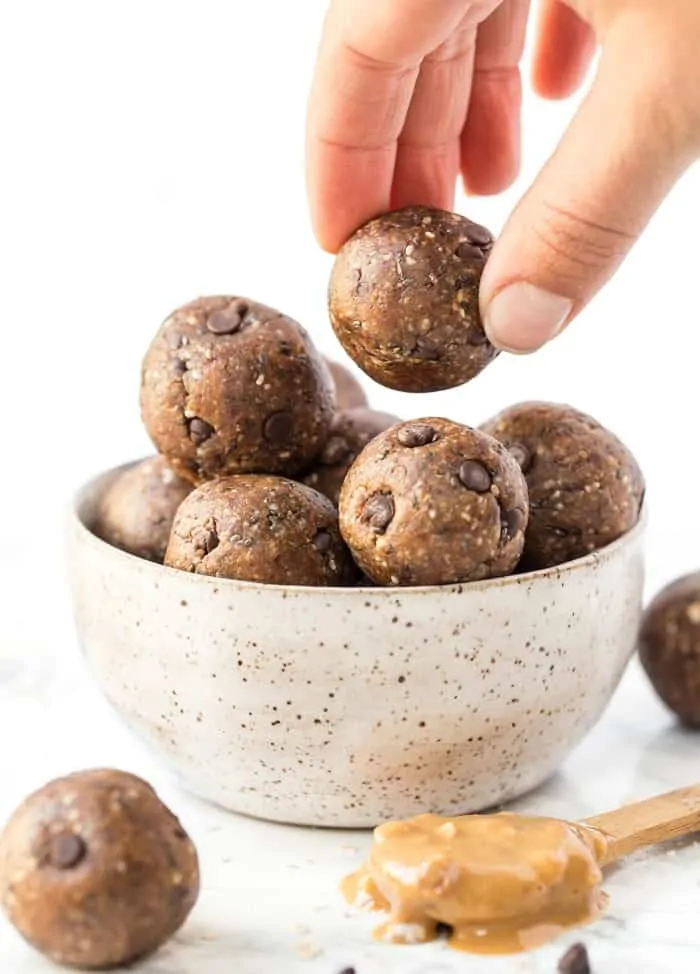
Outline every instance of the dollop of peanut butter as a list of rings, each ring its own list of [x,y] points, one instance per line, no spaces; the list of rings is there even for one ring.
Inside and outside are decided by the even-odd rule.
[[[600,863],[606,854],[607,840],[603,834],[587,827],[555,819],[504,813],[447,818],[426,814],[404,821],[390,822],[375,829],[373,846],[365,866],[344,880],[341,889],[349,904],[388,913],[388,920],[376,932],[375,937],[395,943],[421,943],[435,938],[441,925],[451,929],[451,946],[478,953],[515,953],[540,945],[567,928],[593,920],[605,904]]]

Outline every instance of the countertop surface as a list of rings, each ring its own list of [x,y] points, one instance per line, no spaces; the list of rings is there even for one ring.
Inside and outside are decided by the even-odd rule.
[[[360,861],[370,842],[370,834],[290,828],[240,818],[204,804],[180,792],[118,721],[85,674],[64,601],[49,625],[34,625],[32,642],[6,631],[0,651],[0,727],[2,731],[0,812],[5,818],[26,794],[55,776],[86,767],[114,765],[149,779],[187,827],[200,851],[203,879],[202,895],[187,925],[171,943],[139,969],[145,974],[297,974],[337,974],[351,966],[359,974],[554,973],[558,959],[569,944],[582,939],[589,948],[594,974],[696,974],[700,948],[700,843],[686,843],[637,856],[609,873],[605,886],[611,901],[603,919],[534,953],[508,958],[471,957],[437,944],[418,947],[392,947],[371,942],[374,918],[348,911],[337,892],[338,881]],[[605,718],[552,781],[516,806],[522,810],[577,819],[700,780],[700,737],[679,729],[654,698],[634,663]],[[54,969],[26,946],[6,923],[0,923],[0,955],[3,973],[37,974]]]

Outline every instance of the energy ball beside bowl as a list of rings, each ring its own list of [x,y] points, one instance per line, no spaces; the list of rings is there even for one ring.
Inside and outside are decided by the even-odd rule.
[[[364,389],[355,376],[344,366],[327,358],[325,360],[333,378],[336,392],[336,405],[339,410],[345,410],[364,407],[368,405],[368,399]]]
[[[297,322],[275,310],[247,299],[232,297],[206,297],[178,309],[162,324],[145,357],[142,370],[141,405],[143,420],[155,445],[181,476],[195,483],[233,473],[258,472],[294,475],[310,464],[326,442],[335,410],[333,379],[325,362],[314,347],[307,333]]]
[[[348,470],[361,450],[375,437],[401,420],[394,415],[365,408],[355,408],[338,413],[334,421],[328,441],[311,469],[303,478],[303,482],[326,496],[337,506],[341,487]]]
[[[179,477],[163,457],[157,456],[145,460],[125,470],[114,482],[101,499],[94,528],[96,534],[110,544],[136,556],[162,564],[176,510],[192,489],[192,484]]]
[[[591,417],[569,406],[543,402],[527,402],[510,407],[480,427],[503,443],[518,461],[527,481],[530,501],[530,517],[525,539],[523,567],[529,570],[555,566],[599,550],[629,531],[638,521],[644,495],[643,475],[633,455],[615,435]]]
[[[510,573],[517,564],[523,548],[528,506],[527,487],[519,465],[504,447],[485,433],[438,417],[396,425],[370,442],[351,467],[341,491],[339,510],[341,531],[361,569],[376,583],[389,586],[433,585],[480,580]]]
[[[175,519],[165,559],[165,565],[189,572],[263,583],[302,586],[332,586],[353,584],[359,574],[340,535],[336,509],[329,499],[307,486],[280,477],[239,475],[206,483],[191,493],[181,506]]]
[[[492,235],[483,227],[457,214],[423,207],[413,207],[377,217],[356,232],[338,253],[332,272],[329,291],[329,311],[335,333],[348,354],[372,379],[389,388],[410,392],[429,392],[456,387],[477,376],[498,354],[486,337],[479,314],[478,292],[481,275],[493,243]]]
[[[650,604],[644,614],[640,631],[638,650],[641,662],[655,690],[663,702],[688,726],[700,728],[700,571],[677,579],[663,589]]]
[[[0,837],[0,899],[9,919],[25,939],[54,962],[83,969],[103,969],[127,965],[155,951],[181,927],[195,903],[200,889],[197,851],[180,824],[147,783],[127,773],[113,770],[95,770],[76,773],[52,782],[30,796],[15,812]]]

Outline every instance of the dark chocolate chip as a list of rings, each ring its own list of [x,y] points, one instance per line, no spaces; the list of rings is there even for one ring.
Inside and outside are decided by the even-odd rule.
[[[455,290],[465,290],[473,286],[474,282],[474,278],[470,276],[468,277],[459,277],[455,280],[454,285]]]
[[[196,549],[208,555],[218,547],[220,539],[215,529],[211,527],[205,527],[201,526],[194,529],[191,535],[192,541]]]
[[[339,972],[339,974],[356,974],[356,972],[355,968],[349,967],[348,967]]]
[[[339,435],[332,435],[326,443],[322,452],[319,457],[319,462],[325,465],[332,466],[340,463],[349,458],[352,452],[350,447],[345,438]]]
[[[526,520],[525,513],[521,510],[516,508],[502,513],[502,540],[505,542],[512,540],[525,525]]]
[[[87,853],[87,848],[83,838],[71,832],[67,832],[51,837],[49,848],[49,862],[58,869],[72,869],[81,862]]]
[[[492,482],[492,478],[490,473],[484,465],[477,461],[472,460],[468,460],[463,462],[458,471],[458,478],[462,484],[470,490],[480,493],[484,493],[491,489]]]
[[[400,428],[397,434],[398,441],[402,446],[411,448],[424,446],[434,442],[439,438],[435,428],[427,424],[414,423]]]
[[[325,553],[329,551],[331,547],[332,541],[331,535],[328,531],[320,530],[313,539],[313,543],[316,549],[321,553]]]
[[[519,441],[508,445],[508,451],[520,467],[522,472],[525,473],[531,468],[533,456],[531,452],[527,446]]]
[[[360,519],[363,524],[367,524],[375,533],[380,534],[384,533],[393,519],[395,512],[395,508],[393,499],[390,495],[384,494],[374,494],[365,504]]]
[[[560,960],[557,967],[559,974],[591,974],[591,969],[587,950],[584,944],[577,943],[567,950]]]
[[[475,223],[471,223],[466,231],[469,241],[479,247],[490,247],[493,243],[493,236],[486,228],[481,225]]]
[[[215,335],[227,335],[232,334],[239,330],[243,320],[242,313],[234,306],[224,310],[220,310],[215,312],[207,318],[206,326],[209,332]]]
[[[470,327],[467,332],[467,343],[472,346],[482,346],[488,343],[488,339],[482,327],[478,324],[474,323]]]
[[[419,339],[412,351],[413,356],[422,360],[429,361],[436,361],[440,360],[441,356],[440,350],[429,344]]]
[[[214,432],[214,428],[205,421],[198,417],[194,417],[188,421],[188,428],[190,440],[197,446],[201,445],[211,437]]]
[[[462,242],[457,246],[455,253],[458,258],[466,260],[483,260],[484,255],[482,250],[478,247],[468,242]]]
[[[285,411],[281,411],[272,414],[266,419],[263,429],[264,436],[267,441],[273,444],[278,444],[283,443],[289,440],[294,430],[294,418],[291,413]]]

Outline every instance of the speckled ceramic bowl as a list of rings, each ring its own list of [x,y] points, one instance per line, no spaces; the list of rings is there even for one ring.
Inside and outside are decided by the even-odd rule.
[[[643,524],[606,550],[560,568],[469,585],[416,589],[300,589],[235,582],[179,572],[128,556],[102,542],[89,531],[97,499],[115,474],[116,470],[88,484],[78,495],[70,526],[70,561],[77,626],[86,657],[101,688],[128,725],[166,761],[187,789],[235,811],[288,823],[361,828],[428,810],[449,814],[480,810],[523,794],[550,776],[602,714],[633,652],[643,588]]]

